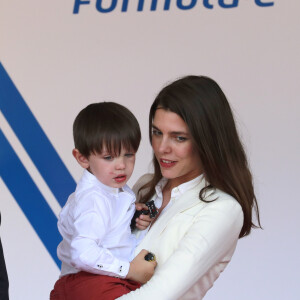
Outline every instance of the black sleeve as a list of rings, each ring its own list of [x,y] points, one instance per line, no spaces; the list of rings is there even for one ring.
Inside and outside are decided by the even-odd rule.
[[[2,244],[0,238],[0,299],[3,300],[8,300],[9,298],[8,293],[8,289],[9,285],[8,278],[5,261],[4,258]],[[0,216],[0,224],[1,222],[1,214]]]

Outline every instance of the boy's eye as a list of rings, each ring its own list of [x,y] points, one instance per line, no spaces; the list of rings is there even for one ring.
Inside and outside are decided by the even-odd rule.
[[[109,161],[113,159],[113,157],[109,155],[103,157],[104,160],[108,160]]]
[[[130,158],[134,156],[134,153],[126,153],[125,156],[126,157]]]
[[[152,135],[158,136],[162,134],[159,130],[153,128],[152,131]]]

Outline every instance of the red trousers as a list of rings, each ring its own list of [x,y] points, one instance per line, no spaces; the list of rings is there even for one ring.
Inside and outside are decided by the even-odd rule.
[[[97,275],[82,271],[75,274],[71,274],[64,276],[58,280],[55,284],[54,288],[50,294],[50,300],[113,300],[136,289],[140,287],[141,285],[135,281],[123,279],[102,275]]]

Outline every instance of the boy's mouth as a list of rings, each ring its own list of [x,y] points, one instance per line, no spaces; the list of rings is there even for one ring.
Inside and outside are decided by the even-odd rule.
[[[125,175],[120,175],[114,178],[114,179],[117,183],[121,183],[125,181],[126,181],[127,176]]]

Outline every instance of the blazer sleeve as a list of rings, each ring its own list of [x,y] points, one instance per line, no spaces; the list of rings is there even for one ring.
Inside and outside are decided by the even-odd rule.
[[[173,253],[148,282],[139,289],[119,298],[123,300],[135,300],[139,299],[148,300],[158,299],[163,300],[172,300],[180,298],[190,288],[217,263],[221,262],[223,257],[232,249],[234,249],[236,243],[243,223],[243,213],[241,208],[237,201],[233,199],[226,199],[227,201],[222,201],[222,198],[208,204],[202,212],[196,217],[194,222],[180,242],[177,249]]]

